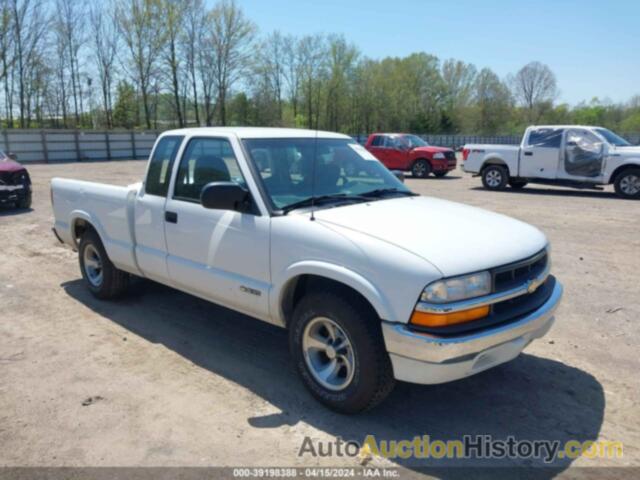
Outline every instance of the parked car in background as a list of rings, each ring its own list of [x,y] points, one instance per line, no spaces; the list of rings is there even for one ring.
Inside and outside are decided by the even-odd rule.
[[[13,204],[19,208],[30,208],[32,200],[32,195],[31,180],[26,168],[16,161],[17,159],[16,154],[7,153],[0,151],[0,205],[7,204]]]
[[[520,146],[490,145],[469,144],[463,148],[463,169],[466,172],[481,176],[484,187],[491,190],[502,190],[508,185],[515,189],[519,189],[530,183],[557,185],[579,188],[601,189],[602,185],[613,184],[617,194],[624,198],[640,198],[640,146],[633,146],[624,139],[607,129],[601,127],[568,125],[570,126],[530,126],[525,132]]]
[[[430,145],[420,137],[410,134],[399,134],[375,133],[368,137],[365,147],[388,168],[392,170],[410,171],[415,178],[426,178],[431,172],[437,177],[443,177],[450,171],[456,168],[456,155],[452,149]]]
[[[293,129],[229,128],[197,128],[164,132],[158,139],[150,157],[145,181],[127,187],[56,178],[50,183],[57,238],[78,251],[80,269],[89,290],[100,299],[113,298],[125,290],[130,274],[149,278],[289,330],[289,348],[299,375],[310,392],[325,405],[350,414],[375,406],[392,390],[394,379],[422,384],[437,384],[469,376],[514,359],[531,341],[544,335],[551,328],[563,288],[550,273],[549,243],[541,231],[517,220],[469,206],[414,194],[352,138],[341,134]],[[361,175],[347,177],[343,168],[352,163]]]

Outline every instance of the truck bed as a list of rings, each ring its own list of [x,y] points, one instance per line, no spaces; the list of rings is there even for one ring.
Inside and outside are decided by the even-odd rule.
[[[134,199],[141,184],[136,184],[128,186],[117,186],[100,183],[60,178],[53,178],[51,184],[51,192],[56,232],[64,243],[76,248],[75,226],[83,220],[91,223],[98,231],[108,255],[112,262],[119,268],[137,274],[134,249],[135,245],[133,225],[134,211]]]

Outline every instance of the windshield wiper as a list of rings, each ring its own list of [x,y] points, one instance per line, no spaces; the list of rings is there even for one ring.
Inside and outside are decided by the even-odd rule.
[[[364,201],[369,200],[369,198],[361,195],[348,195],[343,193],[341,194],[336,194],[324,195],[306,198],[306,199],[287,205],[281,209],[284,214],[286,214],[293,210],[314,205],[322,204],[333,201]]]
[[[388,195],[394,194],[398,194],[408,196],[414,196],[419,195],[413,192],[404,190],[400,190],[397,188],[380,188],[382,189],[377,189],[367,192],[362,193],[361,195],[369,198],[382,197]]]

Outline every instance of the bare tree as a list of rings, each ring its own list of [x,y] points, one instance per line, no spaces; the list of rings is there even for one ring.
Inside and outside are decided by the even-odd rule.
[[[319,111],[321,95],[320,85],[324,74],[324,60],[326,57],[325,40],[322,35],[310,35],[302,38],[299,42],[298,47],[301,72],[301,85],[306,106],[307,128],[318,128],[319,124]]]
[[[180,35],[183,29],[185,9],[183,3],[179,0],[161,0],[160,4],[162,25],[166,42],[165,48],[163,49],[162,58],[169,70],[171,90],[173,96],[174,106],[179,126],[183,127],[185,122],[180,99],[180,71],[182,66],[179,40]]]
[[[99,79],[106,125],[108,129],[113,127],[113,106],[112,95],[115,73],[115,63],[118,52],[118,30],[114,12],[106,9],[103,4],[95,4],[90,12],[91,36],[91,41],[94,59]]]
[[[270,91],[276,105],[277,110],[276,114],[277,122],[281,124],[283,115],[283,93],[285,72],[284,55],[286,47],[286,39],[279,31],[275,31],[265,38],[260,48],[259,59],[258,73],[263,76],[267,87]]]
[[[200,61],[199,56],[203,48],[206,18],[203,0],[184,0],[184,28],[182,38],[182,48],[185,54],[186,60],[186,68],[193,98],[193,104],[196,124],[200,126],[200,120],[197,71]]]
[[[54,23],[56,31],[64,43],[68,64],[70,70],[71,90],[73,100],[75,120],[76,125],[80,125],[80,116],[83,110],[82,97],[82,89],[80,77],[79,56],[79,52],[85,41],[84,23],[85,11],[84,4],[78,0],[56,0],[56,11],[54,17]]]
[[[13,89],[13,79],[11,75],[15,59],[15,47],[12,12],[8,0],[0,0],[0,81],[4,81],[4,91],[5,109],[8,128],[13,127],[13,101],[12,97]]]
[[[283,54],[282,58],[284,78],[288,95],[288,99],[291,105],[294,120],[298,113],[299,93],[300,89],[301,65],[297,40],[293,36],[289,35],[284,37],[283,43]]]
[[[536,121],[540,115],[540,106],[547,102],[553,101],[557,95],[557,84],[555,75],[548,66],[538,62],[531,62],[518,71],[510,81],[515,98],[521,102],[528,110],[530,121]]]
[[[246,18],[241,8],[236,5],[235,0],[222,0],[214,6],[210,14],[211,39],[215,54],[215,74],[218,97],[218,107],[220,115],[220,123],[226,126],[226,104],[228,93],[232,87],[247,70],[249,66],[256,29],[255,24]]]
[[[28,102],[29,92],[27,91],[30,72],[33,68],[39,51],[43,45],[44,36],[47,26],[43,4],[38,0],[10,0],[10,7],[13,20],[17,75],[20,128],[26,128],[28,123]]]
[[[146,127],[152,129],[152,84],[157,73],[156,68],[158,57],[164,43],[164,35],[158,27],[158,21],[160,9],[158,0],[119,0],[116,9],[116,16],[123,41],[127,47],[130,58],[129,66],[132,71],[131,75],[136,81],[140,89],[143,103]]]

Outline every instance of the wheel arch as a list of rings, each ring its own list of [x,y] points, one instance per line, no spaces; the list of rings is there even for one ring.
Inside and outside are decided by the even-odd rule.
[[[502,158],[498,157],[491,157],[484,160],[480,170],[481,173],[486,167],[493,165],[498,165],[506,167],[508,171],[510,169],[509,168],[507,164]]]
[[[289,268],[285,277],[282,281],[278,282],[280,286],[272,297],[272,310],[277,318],[278,323],[286,327],[290,319],[297,302],[308,292],[316,289],[338,291],[348,295],[356,301],[361,301],[371,308],[372,313],[385,320],[391,320],[393,316],[391,308],[388,302],[377,288],[366,279],[358,274],[338,265],[323,264],[319,262],[303,262]]]
[[[69,225],[71,237],[75,247],[77,248],[80,242],[81,237],[86,231],[90,229],[96,232],[104,246],[104,236],[101,227],[89,213],[82,211],[74,211],[71,215]]]
[[[609,178],[608,184],[612,184],[616,182],[618,176],[625,171],[631,169],[636,169],[640,170],[640,163],[626,163],[622,165],[621,165],[614,170]]]

